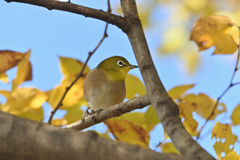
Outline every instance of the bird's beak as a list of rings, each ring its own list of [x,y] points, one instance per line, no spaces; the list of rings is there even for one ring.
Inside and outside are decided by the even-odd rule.
[[[134,65],[129,65],[127,66],[131,69],[138,68],[138,66]]]

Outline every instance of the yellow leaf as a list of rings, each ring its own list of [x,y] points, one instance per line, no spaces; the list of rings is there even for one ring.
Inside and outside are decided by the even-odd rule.
[[[223,34],[217,34],[214,36],[215,44],[215,49],[213,54],[226,54],[233,53],[237,50],[238,46],[237,45],[234,41],[232,36]]]
[[[72,87],[68,92],[66,96],[63,101],[63,106],[62,104],[61,109],[63,109],[71,107],[77,104],[83,97],[83,86],[85,77],[81,77]],[[63,95],[66,90],[66,86],[67,88],[73,81],[77,76],[78,75],[70,75],[66,77],[63,79],[61,86],[57,86],[57,87],[51,90],[46,92],[46,93],[48,96],[49,97],[47,101],[52,106],[50,107],[55,108],[59,102]]]
[[[169,142],[168,143],[164,143],[161,147],[162,152],[165,153],[172,153],[180,155],[180,154],[173,144],[174,143]]]
[[[31,50],[29,50],[24,54],[23,58],[18,65],[17,74],[15,79],[13,80],[12,85],[12,90],[14,90],[17,86],[21,84],[25,81],[28,81],[32,79],[32,69],[31,64],[29,60],[31,52]]]
[[[139,96],[144,95],[146,94],[146,90],[144,85],[141,81],[140,79],[135,76],[131,75],[128,74],[126,77],[125,84],[126,82],[126,97],[127,99],[131,99],[135,97],[137,95]]]
[[[141,21],[142,25],[144,28],[149,26],[149,19],[150,19],[149,17],[151,13],[152,9],[151,11],[152,6],[144,4],[140,4],[138,7],[139,15],[139,17]],[[123,14],[122,9],[120,6],[116,6],[118,7],[114,10],[120,15],[122,15]]]
[[[67,76],[75,74],[79,74],[82,68],[84,63],[81,62],[75,59],[66,57],[59,57],[60,61],[60,64],[61,70],[65,77],[66,76]],[[90,73],[90,71],[89,67],[86,66],[83,73],[85,76],[89,71]]]
[[[8,77],[6,73],[0,73],[0,81],[2,81],[6,83],[8,83],[9,82]]]
[[[149,143],[149,136],[145,130],[140,126],[132,122],[124,120],[108,120],[105,123],[108,127],[115,138],[119,141],[128,143],[133,144],[139,145],[141,146],[148,147]]]
[[[7,96],[7,100],[6,102],[1,108],[2,111],[8,112],[12,114],[16,114],[18,115],[23,113],[26,112],[31,109],[35,109],[40,108],[45,101],[46,101],[47,97],[43,92],[37,89],[33,88],[18,88],[11,92],[10,93],[10,94],[6,92],[2,92]],[[1,92],[0,94],[2,94]]]
[[[18,116],[29,119],[37,121],[42,122],[44,118],[44,112],[42,107],[35,109],[30,109],[25,112],[21,113],[22,114],[17,114],[17,116]]]
[[[97,132],[99,136],[104,138],[111,139],[108,134],[109,133],[101,133]]]
[[[212,138],[216,138],[214,139],[218,140],[216,139],[220,138],[220,141],[216,141],[215,145],[214,143],[214,148],[218,158],[222,157],[221,156],[221,154],[223,151],[226,155],[227,154],[232,151],[233,151],[234,148],[230,149],[230,145],[232,145],[234,146],[235,141],[236,143],[237,138],[236,136],[232,134],[231,127],[230,125],[226,124],[222,124],[219,122],[217,122],[214,126],[212,132]],[[226,141],[222,142],[223,138]]]
[[[35,96],[34,97],[31,101],[29,105],[31,106],[31,108],[35,109],[41,107],[44,102],[46,102],[47,98],[48,98],[46,94],[43,92],[39,90],[36,90]]]
[[[3,73],[8,70],[16,66],[20,61],[23,57],[23,54],[19,52],[16,52],[8,50],[4,50],[0,51],[0,74]]]
[[[164,53],[171,53],[180,50],[184,45],[186,42],[186,36],[187,36],[189,31],[182,25],[176,25],[172,27],[169,27],[162,35],[164,40],[162,45],[160,49],[159,48],[159,52],[163,54]]]
[[[183,60],[184,65],[185,63],[184,68],[189,72],[187,73],[194,74],[196,70],[199,66],[200,62],[200,57],[199,53],[197,53],[195,49],[193,50],[192,48],[192,51],[189,44],[188,47],[185,48],[185,50],[179,52],[181,52],[181,57]]]
[[[223,160],[239,160],[240,158],[238,158],[238,156],[236,152],[237,151],[233,151],[229,153],[228,153]]]
[[[145,114],[146,123],[149,125],[151,125],[150,130],[152,130],[155,125],[159,123],[160,123],[160,122],[154,109],[152,105],[150,106],[149,107]]]
[[[181,100],[191,104],[195,104],[197,106],[196,110],[195,110],[197,114],[206,119],[207,118],[208,118],[211,113],[214,106],[216,102],[216,101],[208,97],[206,94],[201,93],[197,95],[191,94],[190,94],[185,97]],[[222,103],[220,103],[214,112],[214,114],[210,120],[216,119],[215,118],[216,116],[226,111],[226,106]]]
[[[238,105],[233,111],[231,117],[233,124],[236,125],[240,124],[240,104],[238,104]]]
[[[228,17],[224,16],[207,16],[201,18],[196,21],[192,30],[190,40],[194,40],[196,42],[198,46],[200,51],[207,49],[215,45],[215,49],[214,54],[227,54],[235,52],[238,44],[235,43],[232,36],[228,35],[227,34],[227,33],[231,28],[233,26],[233,22]]]
[[[52,120],[51,124],[56,126],[60,126],[61,127],[67,124],[67,120],[63,118],[64,119],[56,119]]]
[[[10,97],[11,93],[10,91],[4,90],[0,90],[0,94],[4,96],[4,97],[8,99]]]
[[[195,119],[191,118],[185,118],[183,122],[184,127],[185,127],[189,134],[191,134],[191,135],[195,134],[196,131],[198,126],[198,123]]]
[[[177,86],[168,91],[169,96],[173,99],[180,99],[181,96],[189,89],[193,88],[194,86],[194,84],[190,84],[186,85],[183,85]]]
[[[193,136],[195,135],[198,125],[198,122],[194,119],[193,118],[192,112],[196,110],[197,109],[197,105],[194,103],[193,103],[184,102],[179,104],[179,109],[180,117],[183,118],[184,118],[183,124],[186,129],[189,133],[190,134]]]
[[[67,124],[70,124],[79,120],[80,120],[84,112],[84,111],[80,109],[80,105],[78,104],[70,108],[67,108],[66,110],[67,112],[65,116],[64,115],[64,119],[68,120],[67,121]]]
[[[149,26],[150,12],[151,14],[152,8],[149,6],[143,5],[145,6],[141,5],[137,7],[140,9],[138,9],[139,11],[139,17],[141,21],[143,27],[145,28]]]
[[[122,115],[118,117],[114,117],[110,119],[113,120],[125,120],[136,123],[146,130],[148,133],[153,129],[155,125],[159,123],[159,121],[153,108],[151,107],[146,113],[138,112],[127,113]]]
[[[114,117],[110,119],[112,120],[124,120],[136,123],[142,126],[145,122],[145,113],[139,112],[133,112],[131,113],[127,113],[122,115],[118,117]]]
[[[194,111],[197,109],[197,104],[195,103],[184,102],[182,103],[181,103],[178,105],[179,109],[179,113],[181,117],[186,118],[193,118],[192,113]]]
[[[204,6],[205,8],[208,3],[208,0],[194,0],[196,1],[188,0],[184,0],[185,5],[186,5],[189,9],[198,11],[199,10],[204,9]]]

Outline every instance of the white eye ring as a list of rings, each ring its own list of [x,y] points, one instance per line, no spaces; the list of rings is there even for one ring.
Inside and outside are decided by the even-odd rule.
[[[118,62],[117,60],[117,65],[121,67],[124,66],[124,62],[120,60]]]

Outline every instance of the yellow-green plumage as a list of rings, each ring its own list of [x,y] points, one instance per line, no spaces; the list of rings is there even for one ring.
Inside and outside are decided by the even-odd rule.
[[[107,59],[103,61],[94,69],[88,73],[84,82],[84,96],[88,103],[90,107],[94,110],[105,109],[113,105],[120,103],[124,100],[126,95],[125,78],[130,69],[136,68],[138,66],[134,66],[129,63],[125,58],[119,56],[115,56]]]

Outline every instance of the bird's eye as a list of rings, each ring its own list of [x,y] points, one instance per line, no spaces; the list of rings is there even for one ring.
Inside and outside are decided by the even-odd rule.
[[[124,64],[123,61],[119,60],[118,62],[117,60],[117,65],[121,67],[125,65]]]

